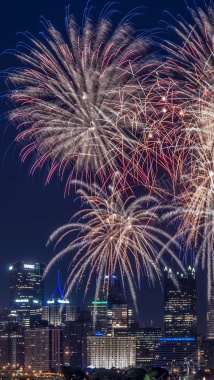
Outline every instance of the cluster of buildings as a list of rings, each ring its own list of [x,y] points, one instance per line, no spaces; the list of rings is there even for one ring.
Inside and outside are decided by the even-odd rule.
[[[44,264],[16,262],[9,266],[10,282],[10,308],[2,310],[0,314],[0,368],[24,369],[28,371],[44,371],[53,370],[57,372],[67,369],[83,369],[88,367],[105,368],[128,368],[132,366],[146,368],[150,366],[164,367],[171,372],[193,372],[204,366],[214,368],[214,295],[213,293],[207,311],[207,340],[203,341],[197,334],[196,299],[196,287],[195,270],[189,266],[186,275],[179,273],[173,273],[171,269],[165,267],[164,274],[164,329],[157,327],[145,327],[135,321],[133,316],[133,312],[122,295],[119,281],[115,275],[107,277],[97,299],[92,301],[85,310],[81,310],[76,306],[71,304],[69,299],[65,299],[61,288],[59,274],[57,286],[50,299],[44,302],[44,284],[43,280]]]

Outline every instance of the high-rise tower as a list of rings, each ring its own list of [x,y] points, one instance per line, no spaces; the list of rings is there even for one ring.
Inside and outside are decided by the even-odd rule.
[[[195,270],[189,266],[187,271],[187,275],[180,273],[173,274],[171,269],[165,268],[164,273],[164,299],[165,303],[164,308],[164,316],[165,330],[166,336],[175,337],[185,337],[196,336],[197,332],[196,302],[196,289]]]
[[[29,327],[30,325],[30,319],[33,319],[34,316],[38,314],[41,307],[43,303],[44,297],[44,285],[42,277],[44,270],[44,264],[38,263],[15,262],[9,266],[10,280],[10,304],[11,312],[15,312],[21,320],[24,326]]]
[[[214,283],[212,283],[211,288],[211,290],[210,299],[208,299],[207,304],[207,339],[210,340],[214,340]]]
[[[41,315],[41,319],[48,322],[49,326],[50,325],[56,326],[54,327],[60,326],[67,321],[75,321],[77,315],[78,307],[76,306],[71,305],[69,300],[68,299],[64,297],[63,291],[60,284],[60,273],[58,270],[58,280],[57,285],[54,291],[50,300],[47,300],[47,304],[42,306]]]

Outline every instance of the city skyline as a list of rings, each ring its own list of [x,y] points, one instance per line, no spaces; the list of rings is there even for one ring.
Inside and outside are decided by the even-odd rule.
[[[58,372],[68,372],[72,369],[84,370],[88,366],[99,368],[110,368],[114,367],[124,369],[130,366],[146,369],[153,367],[161,367],[170,371],[185,371],[188,358],[195,373],[200,365],[204,366],[205,356],[209,367],[212,362],[213,340],[203,340],[197,335],[196,326],[196,306],[195,272],[193,268],[188,267],[188,274],[175,273],[169,268],[165,268],[164,278],[165,288],[164,313],[165,317],[165,329],[154,327],[145,327],[134,320],[131,310],[122,296],[119,282],[116,276],[106,279],[104,293],[100,292],[98,300],[94,301],[84,310],[70,304],[69,300],[64,298],[60,283],[60,276],[58,272],[57,285],[50,299],[42,302],[43,294],[43,281],[41,275],[44,268],[43,264],[30,262],[16,262],[9,265],[10,277],[10,310],[1,310],[0,321],[0,363],[2,368],[30,371],[46,371],[52,367]],[[180,291],[175,287],[174,280],[178,281]]]
[[[10,125],[2,135],[2,141],[1,154],[3,163],[1,167],[2,183],[2,193],[1,202],[2,217],[1,230],[2,256],[6,256],[10,263],[15,259],[33,261],[46,257],[43,261],[48,262],[52,256],[52,249],[46,249],[45,246],[49,236],[57,227],[65,223],[70,219],[73,206],[72,199],[67,198],[63,200],[63,188],[58,181],[53,181],[49,186],[44,187],[42,174],[38,173],[32,178],[28,173],[28,164],[22,166],[18,160],[19,148],[13,145],[9,148],[12,143],[15,136],[15,132]],[[68,2],[54,2],[54,6],[47,1],[43,6],[39,2],[32,11],[25,2],[18,3],[21,8],[17,14],[16,19],[10,32],[4,40],[1,50],[14,47],[19,38],[15,36],[15,32],[26,30],[33,33],[38,33],[40,29],[39,24],[39,15],[42,14],[56,24],[63,30],[64,16],[64,7]],[[157,283],[158,289],[149,289],[145,280],[142,286],[142,293],[138,291],[136,295],[146,294],[141,297],[145,300],[144,307],[152,310],[153,306],[149,301],[152,293],[155,301],[151,301],[156,305],[156,300],[160,299],[161,289]],[[157,27],[157,21],[161,18],[166,18],[161,14],[162,6],[159,5],[148,23],[146,14],[151,14],[151,1],[149,10],[143,10],[143,15],[140,19],[145,21],[146,27],[151,23],[150,27]],[[2,260],[2,278],[6,281],[8,261]],[[50,282],[55,283],[55,277],[58,267],[55,267],[52,273],[48,276]],[[148,6],[150,2],[136,1],[131,6]],[[165,7],[170,11],[177,12],[178,8],[174,10],[169,1],[165,1]],[[3,65],[7,66],[10,59],[15,66],[12,58],[8,58],[2,57]],[[128,5],[123,6],[119,5],[125,15],[130,9]],[[82,9],[81,10],[78,1],[78,18],[82,13],[83,6],[86,2],[81,2]],[[83,299],[83,291],[80,290],[76,297]],[[4,5],[6,14],[9,16],[10,8]],[[66,263],[58,263],[61,268],[65,268]],[[5,296],[3,292],[0,297],[2,303]],[[76,14],[76,6],[74,1],[72,5]],[[78,202],[76,202],[74,207],[78,208]],[[178,10],[182,13],[180,4]],[[2,24],[7,28],[5,24],[2,18]],[[148,315],[145,319],[149,320]]]
[[[120,305],[125,304],[130,318],[141,324],[147,328],[153,327],[165,330],[170,330],[167,326],[166,321],[170,319],[172,324],[177,323],[175,315],[182,313],[184,321],[187,312],[187,327],[189,322],[191,313],[196,314],[196,319],[193,324],[198,333],[206,337],[207,326],[204,326],[204,331],[201,331],[200,318],[197,308],[198,304],[198,297],[196,289],[195,270],[189,266],[186,268],[187,274],[177,272],[175,268],[171,267],[167,267],[163,268],[163,283],[164,291],[160,293],[162,297],[160,304],[155,303],[149,313],[151,319],[145,318],[145,314],[139,308],[139,314],[134,313],[133,299],[129,295],[125,298],[120,279],[116,275],[109,289],[111,289],[108,298],[108,304],[114,303]],[[53,283],[50,284],[46,278],[43,281],[39,271],[45,270],[45,264],[27,260],[13,262],[8,265],[8,290],[6,287],[4,292],[10,291],[10,296],[7,303],[0,305],[1,310],[5,307],[14,311],[19,310],[21,314],[31,308],[33,300],[32,295],[35,299],[39,299],[37,293],[42,292],[42,297],[40,301],[40,309],[43,304],[42,316],[47,314],[46,310],[53,302],[53,307],[58,308],[58,304],[57,299],[67,300],[71,308],[76,307],[82,309],[91,309],[96,302],[94,302],[94,294],[93,287],[84,304],[79,296],[80,291],[75,294],[72,293],[66,298],[62,285],[61,274],[59,269]],[[106,304],[103,308],[107,307],[106,295],[101,291],[98,298],[98,302],[104,300]],[[212,313],[212,302],[209,308],[204,311],[205,315]],[[188,288],[193,297],[193,300],[188,299],[187,294]],[[176,336],[180,334],[170,332],[169,336]],[[174,317],[171,316],[172,304],[174,309]],[[34,280],[38,282],[34,291]],[[56,320],[61,319],[61,316],[56,316]],[[191,303],[191,312],[189,315],[189,309]],[[25,295],[31,294],[30,299]],[[179,282],[176,284],[172,278]],[[155,291],[155,287],[149,290]],[[158,313],[158,319],[154,318]],[[29,320],[26,324],[28,327]],[[183,325],[182,329],[186,330]],[[99,313],[99,305],[97,311]],[[212,326],[209,322],[208,326]]]

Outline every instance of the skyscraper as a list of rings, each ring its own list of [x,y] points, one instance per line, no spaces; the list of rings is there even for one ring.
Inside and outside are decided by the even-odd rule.
[[[83,341],[86,336],[92,334],[92,329],[91,316],[90,311],[81,311],[77,313],[77,317],[75,321],[69,321],[65,322],[65,326],[63,328],[63,350],[64,366],[68,366],[72,368],[76,368],[83,369],[86,365],[86,354],[84,348],[84,343]]]
[[[214,340],[214,283],[212,283],[211,287],[211,291],[210,298],[207,302],[207,339],[210,340]]]
[[[98,299],[100,300],[96,300],[92,301],[90,305],[88,305],[88,308],[90,311],[92,319],[95,324],[94,329],[94,331],[101,331],[105,334],[107,334],[107,323],[108,301],[105,299]]]
[[[38,263],[15,262],[9,266],[10,278],[10,304],[11,312],[16,312],[22,322],[23,326],[30,327],[30,319],[34,317],[38,314],[43,303],[44,297],[44,285],[42,277],[44,270],[44,264]]]
[[[92,301],[91,305],[88,306],[95,324],[94,331],[102,331],[105,335],[107,334],[113,336],[114,334],[114,330],[118,328],[128,328],[133,321],[133,310],[129,308],[126,301],[122,295],[120,283],[116,275],[112,275],[110,276],[106,276],[103,286],[99,293],[99,299]]]
[[[165,303],[164,308],[164,314],[165,332],[166,336],[175,337],[185,337],[196,336],[197,332],[196,302],[196,287],[195,272],[194,268],[188,267],[187,274],[186,276],[182,273],[173,274],[170,268],[165,268],[164,273],[164,299]]]
[[[76,306],[71,305],[69,300],[68,299],[64,297],[63,291],[60,284],[60,273],[58,270],[58,278],[57,285],[54,291],[50,300],[47,300],[47,304],[43,306],[42,305],[41,314],[41,319],[48,322],[49,326],[50,325],[56,326],[54,327],[60,326],[67,321],[75,321],[77,315],[78,307]]]

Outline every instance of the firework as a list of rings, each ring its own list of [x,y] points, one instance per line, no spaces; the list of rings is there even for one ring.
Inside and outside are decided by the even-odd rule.
[[[106,276],[110,276],[119,270],[124,284],[124,275],[127,279],[133,300],[136,308],[135,284],[140,285],[140,279],[142,274],[146,275],[150,282],[154,283],[155,277],[160,278],[161,274],[160,267],[160,263],[164,263],[163,256],[163,252],[166,251],[181,265],[177,257],[171,247],[172,239],[170,235],[159,226],[160,219],[157,211],[162,207],[156,198],[151,196],[143,196],[136,199],[134,196],[128,197],[124,202],[121,194],[115,187],[113,182],[106,193],[97,185],[90,186],[86,184],[82,184],[82,188],[77,191],[83,202],[86,207],[75,214],[70,223],[59,228],[51,235],[48,244],[56,241],[57,248],[67,237],[71,236],[71,242],[63,249],[58,252],[46,267],[45,274],[49,271],[53,264],[67,254],[73,254],[72,262],[73,266],[69,275],[68,280],[67,295],[75,285],[80,283],[87,269],[90,269],[86,287],[87,292],[93,273],[97,274],[97,282],[95,298],[97,299],[104,280]],[[113,180],[116,180],[117,174]]]
[[[127,21],[123,21],[115,30],[108,19],[101,18],[96,26],[88,17],[81,30],[72,15],[66,19],[67,33],[65,39],[60,33],[50,22],[43,20],[46,30],[42,35],[43,40],[36,39],[26,32],[27,42],[19,44],[15,53],[22,63],[22,67],[10,72],[8,76],[8,82],[13,84],[15,89],[11,91],[10,98],[16,107],[9,112],[10,121],[15,124],[19,132],[16,140],[25,146],[21,149],[21,158],[24,162],[28,156],[35,157],[31,169],[31,174],[38,168],[46,167],[47,171],[46,184],[55,172],[61,179],[66,178],[66,192],[69,192],[70,184],[73,177],[84,179],[88,182],[99,180],[103,183],[112,176],[115,171],[120,171],[123,179],[129,172],[133,177],[138,176],[136,167],[137,161],[130,160],[131,152],[136,149],[137,139],[137,107],[136,100],[141,90],[143,73],[151,70],[152,62],[146,59],[148,55],[148,47],[151,42],[146,38],[138,37]]]
[[[214,51],[213,47],[214,27],[213,21],[214,17],[214,7],[208,6],[206,12],[200,9],[196,10],[190,10],[194,20],[194,25],[188,24],[183,21],[179,21],[179,26],[173,28],[182,42],[181,46],[168,42],[166,47],[171,56],[167,64],[177,75],[177,85],[180,92],[183,87],[183,98],[185,101],[185,113],[186,123],[182,125],[183,140],[178,142],[176,148],[180,159],[178,167],[181,191],[177,196],[177,205],[174,211],[169,212],[169,216],[174,220],[181,219],[177,234],[183,238],[185,243],[189,247],[192,243],[196,249],[196,266],[201,260],[203,269],[207,266],[208,299],[210,297],[211,285],[214,280],[214,162],[214,110],[213,106],[214,94],[213,86],[214,82],[213,66],[214,64],[213,55]]]

